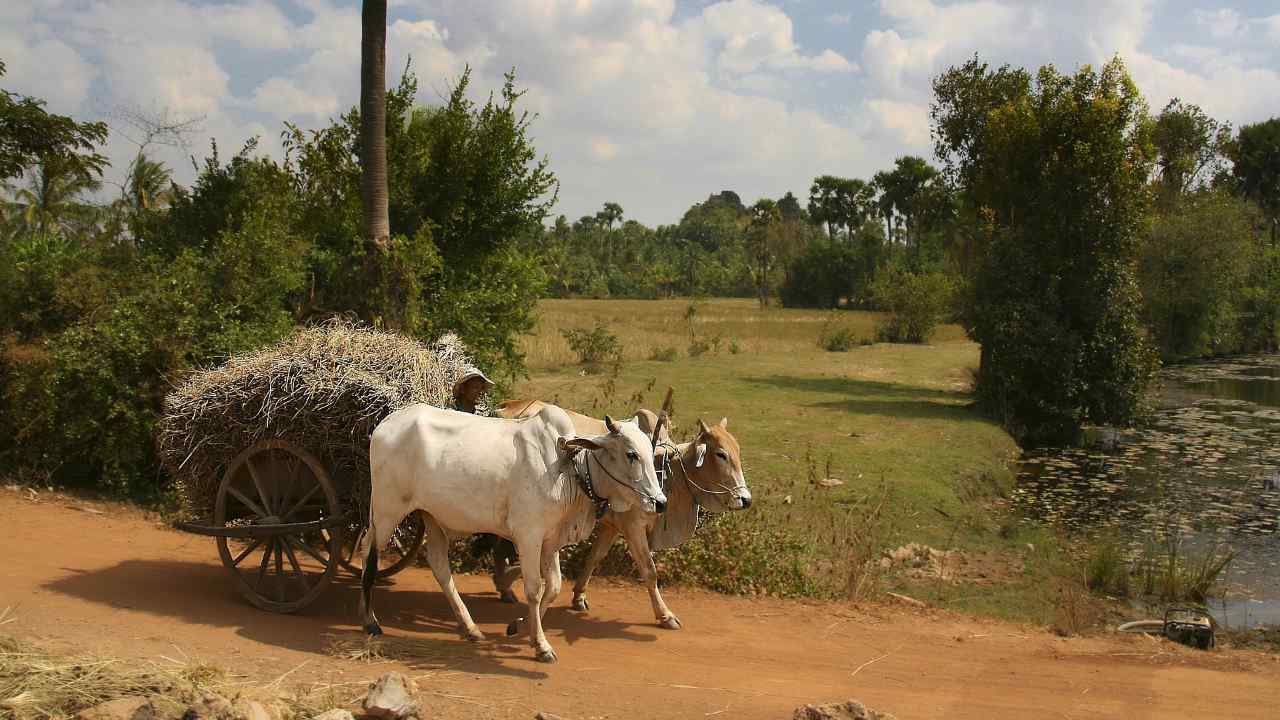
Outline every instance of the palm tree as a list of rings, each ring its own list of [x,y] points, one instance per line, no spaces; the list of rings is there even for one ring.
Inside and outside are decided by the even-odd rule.
[[[14,191],[13,200],[5,202],[5,221],[15,232],[36,233],[80,230],[96,221],[97,208],[83,201],[83,195],[101,190],[101,181],[85,170],[80,164],[56,156],[45,159],[34,167],[25,186]]]
[[[361,183],[364,237],[377,248],[384,248],[388,242],[390,233],[389,220],[386,152],[385,49],[387,0],[364,0],[362,10],[360,143],[362,172]]]
[[[127,203],[133,212],[158,209],[167,205],[172,196],[171,171],[159,162],[150,160],[144,154],[139,153],[132,164],[124,192]]]

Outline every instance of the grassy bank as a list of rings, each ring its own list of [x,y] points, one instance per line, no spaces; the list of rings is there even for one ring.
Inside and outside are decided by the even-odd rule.
[[[691,551],[665,559],[664,575],[732,591],[759,590],[789,594],[865,594],[870,587],[916,593],[942,605],[1016,618],[1046,620],[1051,600],[1042,590],[1051,542],[1020,529],[1001,512],[1000,495],[1011,480],[1008,465],[1018,448],[1001,428],[970,409],[969,384],[979,351],[956,326],[944,326],[929,345],[858,345],[848,352],[826,352],[816,342],[823,329],[846,326],[860,338],[874,338],[875,313],[761,310],[750,300],[711,300],[698,304],[691,324],[686,318],[688,300],[650,301],[549,300],[541,303],[539,330],[525,342],[533,376],[515,388],[518,396],[543,398],[595,414],[626,415],[638,405],[658,407],[667,386],[675,388],[675,437],[688,438],[699,416],[711,423],[724,416],[742,444],[746,474],[757,502],[749,512],[723,517]],[[623,362],[598,374],[585,373],[560,331],[591,327],[602,322],[621,341]],[[883,552],[912,542],[964,552],[963,568],[941,568],[939,573],[903,572],[879,566]],[[717,348],[691,358],[688,346],[698,341]],[[648,360],[670,348],[677,350],[673,361]],[[817,481],[827,477],[843,482],[830,488]]]

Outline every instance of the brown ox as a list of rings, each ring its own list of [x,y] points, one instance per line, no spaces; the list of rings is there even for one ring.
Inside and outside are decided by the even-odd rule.
[[[672,445],[664,429],[656,444],[656,453],[669,455],[670,471],[666,484],[667,508],[663,514],[649,517],[632,509],[625,512],[607,512],[602,519],[599,530],[583,569],[574,586],[573,609],[583,611],[589,608],[585,593],[595,568],[621,533],[647,587],[657,622],[664,628],[679,630],[681,623],[666,605],[658,588],[656,569],[651,552],[678,546],[691,536],[697,525],[700,505],[715,513],[750,507],[751,497],[743,474],[738,441],[727,430],[727,419],[722,419],[718,425],[708,426],[699,419],[697,436],[690,442]],[[510,418],[528,417],[536,414],[547,404],[540,401],[515,401],[504,402],[497,411],[498,416]],[[510,589],[519,575],[519,568],[499,567],[495,573],[495,582],[505,601],[516,601]],[[579,434],[595,433],[604,426],[603,421],[565,409]],[[651,434],[658,418],[652,411],[640,409],[636,414],[640,428]]]

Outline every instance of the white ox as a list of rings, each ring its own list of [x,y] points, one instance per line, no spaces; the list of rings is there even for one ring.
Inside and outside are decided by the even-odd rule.
[[[743,474],[739,443],[727,430],[727,419],[722,419],[718,425],[710,426],[698,420],[699,433],[692,442],[672,446],[664,426],[658,439],[657,457],[666,456],[670,463],[670,475],[664,489],[668,494],[667,511],[659,516],[638,512],[635,508],[612,507],[602,520],[602,525],[574,587],[573,608],[580,611],[588,610],[586,591],[595,568],[608,552],[618,535],[622,534],[648,591],[657,622],[666,629],[680,629],[681,622],[665,603],[659,590],[656,568],[651,552],[678,546],[690,537],[697,527],[699,506],[718,513],[750,507],[752,499]],[[540,401],[507,401],[497,412],[504,417],[529,417],[550,406]],[[578,434],[592,434],[604,428],[603,421],[566,410]],[[504,599],[515,602],[510,587],[519,575],[519,567],[505,573],[495,573],[496,587]],[[651,411],[638,410],[636,417],[642,429],[652,433],[656,426],[656,418]]]
[[[652,515],[665,509],[666,499],[656,479],[651,441],[634,422],[615,423],[606,417],[606,432],[592,437],[577,437],[572,422],[563,410],[550,406],[528,419],[516,421],[478,416],[419,404],[392,413],[375,429],[370,442],[371,495],[367,554],[362,586],[361,612],[365,629],[370,635],[382,634],[371,604],[379,549],[387,543],[396,525],[410,512],[422,510],[427,530],[427,557],[465,636],[473,641],[483,638],[462,601],[452,579],[448,554],[450,534],[491,533],[513,541],[522,559],[539,573],[524,576],[531,644],[539,661],[554,662],[557,658],[542,630],[542,615],[561,589],[559,549],[589,536],[595,524],[597,504],[589,495],[593,493],[613,506]]]

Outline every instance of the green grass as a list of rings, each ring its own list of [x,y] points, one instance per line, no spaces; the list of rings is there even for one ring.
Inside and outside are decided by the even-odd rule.
[[[551,300],[540,303],[540,328],[525,342],[533,376],[516,387],[517,396],[542,398],[594,415],[626,416],[639,405],[657,409],[668,386],[675,388],[674,437],[688,438],[700,417],[712,423],[724,417],[741,443],[746,474],[756,501],[751,510],[730,520],[752,531],[778,532],[803,541],[811,556],[807,560],[827,593],[840,593],[854,564],[865,563],[868,546],[895,547],[910,541],[980,552],[1014,552],[1024,539],[999,531],[1003,519],[992,500],[1010,481],[1009,463],[1018,449],[1002,428],[972,410],[969,386],[979,349],[955,326],[942,326],[930,345],[862,345],[843,353],[825,352],[816,342],[829,313],[778,309],[760,310],[752,300],[713,300],[700,303],[693,322],[698,340],[721,336],[721,351],[661,362],[648,360],[658,349],[689,344],[688,300],[630,301]],[[591,326],[600,321],[621,339],[623,364],[615,374],[585,375],[559,333],[566,328]],[[984,609],[995,601],[1001,615],[1016,615],[1039,579],[1032,573],[1012,582],[1023,589],[946,590],[954,607]],[[849,312],[840,322],[867,335],[873,335],[877,314]],[[815,487],[809,478],[829,475],[845,482],[834,488]],[[868,528],[862,520],[876,503],[882,506],[876,529]],[[731,340],[743,350],[735,355],[726,350]]]

